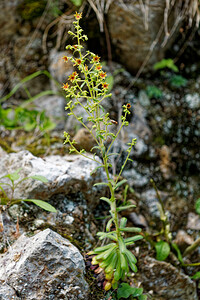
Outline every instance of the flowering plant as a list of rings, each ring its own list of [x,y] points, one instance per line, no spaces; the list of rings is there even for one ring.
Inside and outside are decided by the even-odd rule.
[[[70,31],[69,34],[77,41],[75,45],[69,45],[65,48],[71,50],[73,54],[71,57],[63,56],[64,62],[70,60],[77,69],[69,77],[67,82],[62,85],[67,94],[68,102],[66,108],[69,112],[68,115],[73,115],[91,135],[96,144],[91,150],[95,155],[88,157],[84,149],[78,150],[75,141],[71,139],[69,133],[65,132],[65,143],[70,144],[70,152],[74,152],[82,155],[98,163],[98,168],[104,168],[107,178],[107,182],[96,183],[95,185],[104,185],[108,187],[110,192],[110,198],[102,197],[101,199],[109,204],[110,208],[110,217],[106,226],[106,232],[97,232],[100,240],[106,239],[106,241],[110,240],[111,242],[95,249],[88,254],[92,256],[92,264],[103,269],[105,273],[105,280],[104,289],[108,291],[111,287],[116,288],[120,279],[123,280],[128,273],[130,268],[133,272],[137,272],[136,261],[134,254],[126,247],[133,244],[138,240],[142,239],[142,235],[138,234],[132,237],[124,238],[126,232],[140,233],[142,229],[133,227],[126,227],[127,219],[124,217],[119,219],[119,212],[123,210],[135,207],[135,205],[131,205],[117,206],[115,194],[118,188],[126,182],[126,179],[120,180],[121,174],[129,158],[132,147],[136,144],[135,138],[128,145],[127,156],[118,175],[114,177],[109,173],[109,168],[112,167],[109,160],[112,155],[119,155],[111,152],[113,144],[119,135],[123,127],[128,125],[127,117],[130,113],[131,104],[123,105],[123,114],[121,117],[121,122],[118,126],[117,133],[110,132],[109,128],[113,124],[117,125],[116,121],[110,119],[109,114],[103,109],[102,102],[111,96],[108,92],[108,84],[106,81],[106,72],[103,71],[100,62],[100,57],[89,51],[87,51],[83,54],[81,42],[87,41],[87,36],[82,34],[83,31],[79,24],[82,14],[76,12],[74,21],[75,33]],[[83,118],[76,115],[75,109],[78,104],[86,111],[87,119],[92,125],[91,128],[83,122]],[[95,151],[100,153],[101,161],[96,158]],[[83,104],[81,99],[85,99],[86,104]],[[109,138],[110,144],[106,143]]]

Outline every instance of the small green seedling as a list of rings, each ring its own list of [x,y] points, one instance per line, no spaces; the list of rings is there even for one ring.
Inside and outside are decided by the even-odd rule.
[[[26,177],[22,179],[20,179],[20,177],[19,173],[22,168],[20,168],[14,172],[1,177],[0,180],[0,205],[6,205],[4,206],[9,207],[12,205],[17,204],[23,201],[26,202],[31,202],[47,211],[52,212],[56,212],[56,210],[53,206],[46,202],[41,200],[35,199],[16,199],[14,196],[15,190],[18,185],[24,181],[30,179],[32,179],[40,181],[44,183],[47,183],[48,181],[44,176],[38,175]],[[8,182],[3,180],[7,179],[9,181]]]

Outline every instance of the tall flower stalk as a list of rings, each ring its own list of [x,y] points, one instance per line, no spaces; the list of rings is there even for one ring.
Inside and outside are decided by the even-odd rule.
[[[110,240],[111,242],[101,247],[95,249],[89,254],[93,255],[92,264],[97,265],[104,269],[106,281],[105,290],[110,289],[112,285],[115,289],[119,280],[124,279],[130,268],[133,272],[137,271],[136,263],[137,261],[132,252],[127,249],[127,246],[134,244],[134,242],[143,238],[140,234],[126,238],[124,236],[126,232],[140,233],[141,229],[133,227],[126,227],[127,219],[119,217],[119,212],[123,210],[135,207],[135,205],[117,206],[115,194],[117,189],[126,182],[126,179],[120,180],[122,172],[129,158],[132,148],[135,144],[137,140],[133,139],[128,145],[127,156],[118,175],[114,177],[110,174],[109,170],[112,166],[109,161],[112,155],[120,155],[111,152],[113,144],[119,135],[123,127],[129,125],[127,117],[130,113],[131,104],[123,105],[123,114],[121,117],[121,124],[119,124],[117,134],[110,131],[111,125],[118,123],[110,118],[109,115],[102,106],[102,102],[112,95],[108,92],[109,85],[106,81],[107,73],[102,71],[102,67],[99,56],[89,51],[83,52],[82,42],[87,41],[87,36],[81,33],[84,32],[78,23],[82,17],[82,13],[76,13],[74,22],[75,32],[68,31],[77,44],[67,46],[66,49],[71,50],[72,56],[64,56],[63,58],[66,63],[69,59],[77,69],[70,75],[67,82],[62,85],[67,94],[68,102],[66,108],[69,112],[68,115],[73,115],[76,120],[90,133],[96,144],[91,150],[94,156],[88,156],[84,149],[78,150],[75,141],[71,139],[70,134],[64,131],[65,143],[70,145],[70,153],[74,152],[94,161],[99,165],[94,171],[98,168],[103,168],[107,177],[107,182],[96,183],[95,185],[104,185],[108,187],[110,192],[109,198],[103,197],[100,199],[109,203],[110,209],[110,217],[106,226],[106,232],[97,232],[100,240],[106,239],[106,241]],[[89,126],[83,122],[83,118],[76,115],[75,108],[79,105],[84,109],[87,115],[87,121],[93,126]],[[97,159],[96,154],[97,150],[101,160]],[[111,143],[108,145],[108,139]]]

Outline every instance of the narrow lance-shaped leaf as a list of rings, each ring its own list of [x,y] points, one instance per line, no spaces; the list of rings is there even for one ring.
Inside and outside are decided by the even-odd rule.
[[[21,201],[31,202],[43,209],[50,212],[57,212],[57,211],[53,206],[46,202],[41,200],[35,199],[24,199]]]
[[[30,178],[40,181],[44,183],[47,183],[48,181],[49,180],[45,177],[41,175],[33,175],[35,176],[31,176],[27,177]]]
[[[117,211],[119,212],[120,211],[126,210],[131,208],[135,208],[137,206],[135,205],[126,205],[128,206],[123,206],[117,207]]]
[[[122,185],[128,181],[125,179],[122,180],[116,184],[115,188],[113,189],[115,190]]]
[[[120,228],[119,227],[120,231],[129,232],[140,232],[143,230],[141,228],[133,227],[127,227],[125,228]]]

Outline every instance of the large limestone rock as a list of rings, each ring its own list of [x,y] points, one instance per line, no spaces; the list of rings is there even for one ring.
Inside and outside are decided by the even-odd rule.
[[[87,299],[88,291],[88,285],[84,278],[85,267],[83,258],[77,248],[68,241],[50,229],[47,229],[31,237],[23,235],[9,248],[8,252],[0,257],[0,293],[1,299],[18,299],[17,294],[21,299],[32,300],[63,299],[70,300]],[[5,298],[7,294],[9,298]]]
[[[138,71],[145,59],[149,51],[152,44],[156,38],[164,19],[164,11],[166,6],[166,2],[162,0],[149,0],[145,11],[148,12],[148,19],[144,14],[144,7],[142,8],[140,1],[133,1],[129,0],[125,2],[117,0],[113,1],[108,12],[108,26],[111,40],[117,55],[122,63],[122,64],[126,66],[129,71],[133,72]],[[148,66],[152,67],[153,64],[163,58],[166,48],[161,47],[161,40],[157,43],[148,62]],[[167,48],[171,45],[168,41]],[[174,18],[171,20],[173,24]]]
[[[62,157],[58,155],[45,157],[44,159],[33,156],[29,151],[21,151],[20,152],[7,155],[2,152],[0,172],[0,177],[13,172],[20,168],[22,168],[20,172],[21,179],[27,176],[42,175],[48,179],[47,185],[39,181],[30,179],[22,182],[15,190],[15,198],[22,199],[30,198],[35,199],[47,200],[51,198],[55,195],[61,194],[66,195],[72,193],[82,192],[84,196],[91,208],[97,205],[101,194],[102,196],[105,192],[105,188],[103,189],[98,186],[93,186],[94,183],[104,181],[106,180],[106,175],[102,170],[102,168],[96,170],[91,176],[91,172],[100,165],[94,161],[84,157],[76,155],[66,155]],[[91,159],[93,156],[88,154]],[[100,161],[98,157],[95,159]]]
[[[166,262],[156,260],[150,257],[146,257],[145,260],[143,257],[139,263],[139,267],[138,265],[140,271],[137,275],[142,283],[146,291],[153,290],[153,299],[160,300],[192,300],[196,300],[198,299],[196,291],[196,286],[194,282],[186,275],[170,264]]]

